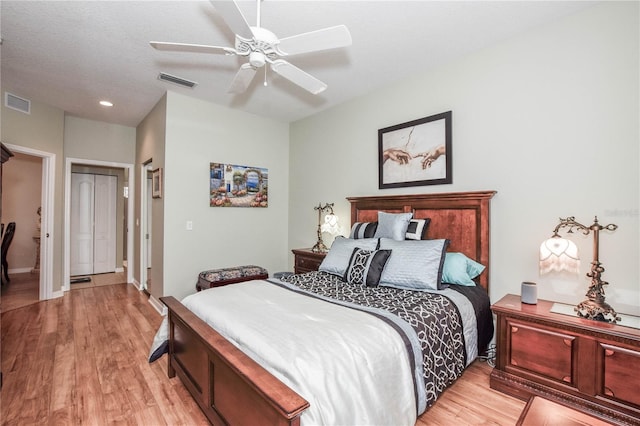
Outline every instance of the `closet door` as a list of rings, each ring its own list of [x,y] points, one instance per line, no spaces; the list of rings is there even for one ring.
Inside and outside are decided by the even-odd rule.
[[[94,249],[93,274],[115,272],[116,262],[116,206],[117,176],[95,175],[94,198]]]
[[[95,274],[115,271],[116,263],[116,210],[117,176],[111,176],[76,173],[71,174],[70,257],[70,276]]]
[[[94,261],[93,238],[94,208],[94,191],[95,175],[76,173],[71,173],[71,204],[70,227],[70,275],[85,275],[93,273],[93,259]]]

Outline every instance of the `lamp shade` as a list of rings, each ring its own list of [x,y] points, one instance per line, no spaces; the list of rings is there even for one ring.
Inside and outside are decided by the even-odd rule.
[[[564,270],[578,275],[580,266],[578,250],[577,246],[571,241],[557,236],[553,236],[542,243],[540,247],[539,270],[540,274],[545,274],[554,271],[560,272]]]
[[[332,213],[325,216],[324,220],[324,224],[322,224],[321,229],[322,232],[326,232],[335,235],[342,233],[342,226],[339,225],[339,219],[337,215]]]

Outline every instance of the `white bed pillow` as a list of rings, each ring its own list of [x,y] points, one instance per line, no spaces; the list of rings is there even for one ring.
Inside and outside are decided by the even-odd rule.
[[[378,225],[375,233],[374,238],[389,238],[395,240],[405,240],[407,228],[414,213],[388,213],[380,211],[378,213]]]
[[[339,235],[334,241],[329,251],[320,265],[318,270],[326,272],[343,278],[353,252],[354,248],[361,248],[367,250],[376,250],[378,243],[378,238],[349,239]]]
[[[412,241],[413,240],[397,241],[386,238],[380,238],[379,250],[392,250],[391,255],[382,273],[379,285],[412,290],[437,290],[441,288],[443,266],[446,249],[449,243],[448,239]]]

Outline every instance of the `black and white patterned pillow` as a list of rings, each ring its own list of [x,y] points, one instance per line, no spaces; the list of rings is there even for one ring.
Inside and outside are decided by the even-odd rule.
[[[372,238],[374,237],[378,224],[377,222],[355,222],[352,227],[349,238],[353,239]]]
[[[422,240],[426,234],[431,218],[426,218],[424,219],[411,219],[407,228],[405,239],[410,240]]]
[[[349,264],[345,273],[344,281],[350,284],[364,284],[368,287],[374,287],[378,286],[382,272],[391,254],[391,250],[368,250],[360,248],[355,248],[350,259]]]

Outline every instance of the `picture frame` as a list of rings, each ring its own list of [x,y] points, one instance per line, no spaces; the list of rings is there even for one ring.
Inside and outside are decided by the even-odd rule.
[[[268,187],[269,173],[267,168],[251,166],[211,162],[209,170],[209,183],[210,187],[209,196],[209,203],[210,207],[233,207],[268,208]]]
[[[163,181],[162,176],[163,178],[162,168],[157,168],[152,171],[152,198],[162,198],[163,186]]]
[[[378,132],[379,170],[379,189],[444,184],[452,184],[452,110],[441,113],[377,130]]]

